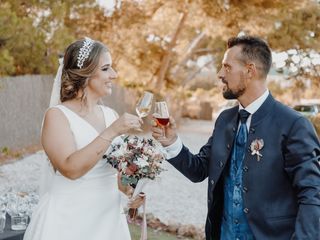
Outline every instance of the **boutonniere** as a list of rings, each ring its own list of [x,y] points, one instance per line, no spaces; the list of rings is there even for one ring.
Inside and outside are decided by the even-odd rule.
[[[261,155],[260,151],[263,147],[264,146],[264,142],[263,139],[256,139],[251,143],[250,147],[251,151],[251,155],[256,155],[257,157],[257,161],[260,161],[261,156],[262,158],[262,153]]]

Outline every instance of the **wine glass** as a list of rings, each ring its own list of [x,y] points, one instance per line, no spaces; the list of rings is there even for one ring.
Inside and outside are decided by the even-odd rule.
[[[136,112],[139,117],[142,118],[146,117],[150,112],[151,110],[153,98],[153,94],[149,92],[145,91],[143,95],[139,100],[136,106]]]
[[[165,129],[164,129],[169,123],[169,113],[167,105],[168,104],[165,101],[155,102],[154,118],[155,117],[157,121],[157,124],[161,126],[163,129],[163,137],[165,137]]]

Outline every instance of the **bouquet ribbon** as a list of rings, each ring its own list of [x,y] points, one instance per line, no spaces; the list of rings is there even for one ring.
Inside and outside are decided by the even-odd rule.
[[[141,235],[140,240],[147,240],[147,227],[146,210],[146,197],[145,193],[142,192],[143,187],[146,185],[149,180],[150,179],[143,178],[139,180],[136,187],[135,188],[133,195],[133,197],[140,196],[140,197],[144,197],[144,200],[142,205],[143,211],[142,216],[141,231]]]
[[[140,240],[147,240],[147,229],[146,212],[146,197],[145,193],[141,192],[138,195],[139,197],[144,198],[144,199],[141,206],[143,211],[142,215],[141,230],[141,235]],[[136,208],[130,208],[128,214],[128,222],[130,223],[134,223],[135,221],[138,209]]]
[[[143,219],[142,218],[141,229],[141,236],[140,240],[147,240],[147,229],[146,212],[146,197],[143,202],[143,206],[142,204],[143,210],[142,217]],[[144,197],[145,197],[145,194],[144,193],[140,193],[139,196]]]

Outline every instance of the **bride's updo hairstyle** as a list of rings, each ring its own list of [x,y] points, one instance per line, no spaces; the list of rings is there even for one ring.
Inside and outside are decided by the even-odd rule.
[[[91,39],[86,37],[86,38],[73,42],[66,50],[64,57],[64,63],[62,71],[61,83],[60,96],[60,101],[63,102],[76,98],[80,89],[83,93],[80,99],[85,101],[85,92],[84,90],[87,85],[89,79],[92,75],[98,66],[100,58],[101,53],[105,51],[107,53],[108,49],[105,45],[98,41],[95,41]]]

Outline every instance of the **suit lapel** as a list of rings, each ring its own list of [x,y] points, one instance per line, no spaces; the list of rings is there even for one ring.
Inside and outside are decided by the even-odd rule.
[[[223,149],[218,150],[221,153],[219,158],[213,159],[211,160],[218,161],[216,164],[220,165],[220,168],[222,163],[225,166],[222,169],[226,166],[231,154],[234,142],[235,137],[237,132],[238,124],[238,112],[239,106],[232,108],[229,114],[223,119],[225,126],[220,127],[225,129],[221,131],[220,137],[216,138],[221,143],[220,145],[219,143],[220,149],[222,145]],[[212,154],[216,156],[218,155],[214,154]],[[217,150],[216,147],[215,150]]]
[[[227,142],[228,145],[229,143],[231,147],[235,138],[236,132],[237,134],[238,122],[238,111],[239,107],[236,107],[232,114],[230,119],[227,124],[225,134],[226,134],[225,138]]]
[[[274,98],[273,98],[271,94],[269,94],[269,95],[265,101],[257,111],[252,115],[252,119],[251,122],[250,127],[256,127],[263,119],[263,118],[267,116],[270,111],[272,111],[272,107],[275,103],[276,102]]]

